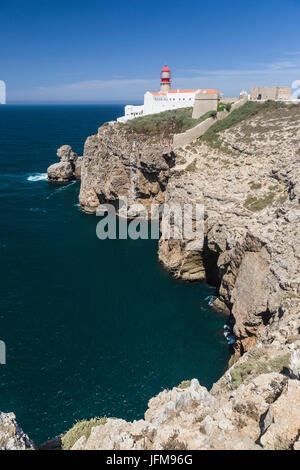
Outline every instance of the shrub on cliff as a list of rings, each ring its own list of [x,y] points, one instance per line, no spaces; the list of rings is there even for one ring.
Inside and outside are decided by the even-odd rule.
[[[165,111],[160,113],[139,117],[128,121],[124,126],[131,129],[140,134],[152,135],[157,134],[170,135],[184,132],[202,122],[210,116],[210,112],[206,113],[198,119],[192,119],[193,108],[191,107]]]
[[[88,421],[86,420],[79,421],[61,438],[62,444],[62,450],[70,450],[80,437],[84,436],[87,438],[90,436],[92,428],[96,426],[106,424],[106,418],[94,418]]]
[[[223,111],[226,109],[226,104],[222,102],[221,102],[217,104],[219,105],[218,106],[217,110],[218,112]]]

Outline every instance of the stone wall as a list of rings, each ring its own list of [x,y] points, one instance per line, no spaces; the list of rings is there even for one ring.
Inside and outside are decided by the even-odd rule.
[[[291,91],[291,87],[273,87],[269,86],[271,87],[254,87],[250,89],[250,99],[253,100],[275,100],[279,99],[290,100],[292,95]]]
[[[220,102],[220,94],[218,93],[207,93],[199,92],[195,94],[195,99],[193,111],[193,116],[192,114],[193,119],[198,119],[205,114],[210,111],[217,110],[219,102]]]
[[[238,101],[240,99],[237,97],[222,97],[221,100],[222,103],[226,104],[230,103],[234,103]]]

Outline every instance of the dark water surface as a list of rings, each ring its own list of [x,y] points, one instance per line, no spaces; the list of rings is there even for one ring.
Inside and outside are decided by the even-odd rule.
[[[77,205],[79,182],[63,186],[51,186],[44,178],[47,166],[57,160],[56,149],[63,144],[69,143],[78,154],[82,154],[84,140],[104,122],[122,114],[123,106],[1,106],[0,111],[0,201],[1,218],[0,239],[1,266],[0,299],[0,339],[5,341],[7,349],[7,365],[0,365],[0,411],[14,411],[21,426],[38,443],[65,431],[78,419],[107,415],[132,420],[142,418],[149,398],[166,388],[171,388],[185,379],[197,377],[203,386],[211,386],[223,371],[229,355],[223,333],[224,318],[209,309],[207,297],[215,293],[208,285],[188,285],[170,279],[157,262],[157,241],[98,240],[95,233],[97,217],[81,213]]]

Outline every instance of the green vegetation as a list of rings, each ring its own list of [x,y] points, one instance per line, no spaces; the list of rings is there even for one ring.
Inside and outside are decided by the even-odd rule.
[[[188,388],[191,384],[191,380],[185,380],[183,381],[179,384],[178,388],[183,389],[184,389]]]
[[[239,108],[235,110],[225,118],[223,120],[217,121],[214,125],[210,127],[207,131],[201,138],[209,144],[213,145],[218,138],[218,133],[224,131],[227,129],[238,124],[243,121],[251,118],[260,113],[275,110],[281,108],[287,105],[282,103],[273,101],[267,101],[262,103],[249,101]]]
[[[230,373],[231,375],[231,380],[232,390],[237,388],[243,383],[247,383],[248,378],[254,378],[259,375],[274,372],[278,372],[280,373],[283,369],[288,367],[290,359],[290,353],[280,356],[275,357],[275,358],[268,362],[263,360],[259,360],[255,357],[250,357],[247,362],[240,363],[233,367]]]
[[[87,439],[91,433],[91,429],[96,426],[106,424],[106,418],[94,418],[89,421],[83,420],[76,423],[62,438],[62,450],[70,450],[78,439],[84,435]]]
[[[264,197],[259,199],[255,197],[248,197],[244,203],[244,207],[253,212],[259,211],[272,204],[273,200],[274,200],[275,196],[274,192],[269,192],[269,193],[264,196]]]
[[[197,164],[196,163],[196,158],[185,168],[185,172],[186,171],[194,172],[196,169]]]
[[[217,111],[220,112],[225,110],[229,112],[231,110],[232,104],[233,103],[228,103],[226,104],[222,102],[221,101],[218,105]]]
[[[219,102],[218,105],[218,109],[217,107],[218,112],[224,111],[226,108],[226,104],[222,102]]]
[[[149,135],[160,134],[166,135],[180,133],[184,132],[189,129],[194,127],[208,118],[211,117],[211,112],[206,113],[198,119],[193,119],[192,117],[193,107],[183,108],[165,111],[160,113],[139,117],[131,120],[124,124],[119,124],[131,129],[138,133]]]
[[[251,189],[253,190],[260,189],[262,187],[261,183],[252,183],[250,186]]]

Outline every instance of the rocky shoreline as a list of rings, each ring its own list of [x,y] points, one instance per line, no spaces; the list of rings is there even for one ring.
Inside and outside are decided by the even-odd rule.
[[[49,180],[56,182],[78,178],[81,172],[80,205],[83,210],[92,214],[100,204],[109,202],[116,205],[126,196],[130,204],[142,204],[149,210],[152,203],[166,202],[203,204],[205,211],[204,243],[200,250],[189,250],[185,241],[159,239],[158,259],[174,278],[189,281],[206,281],[218,287],[218,297],[213,306],[231,316],[235,340],[234,352],[227,371],[209,392],[194,379],[184,382],[170,391],[165,390],[150,400],[144,420],[129,423],[121,419],[109,418],[72,442],[74,449],[300,449],[300,238],[300,107],[277,104],[209,138],[202,138],[180,149],[172,149],[172,135],[139,134],[125,125],[108,123],[99,128],[98,134],[87,139],[83,157],[79,157],[66,145],[57,152],[62,161],[48,168]]]

